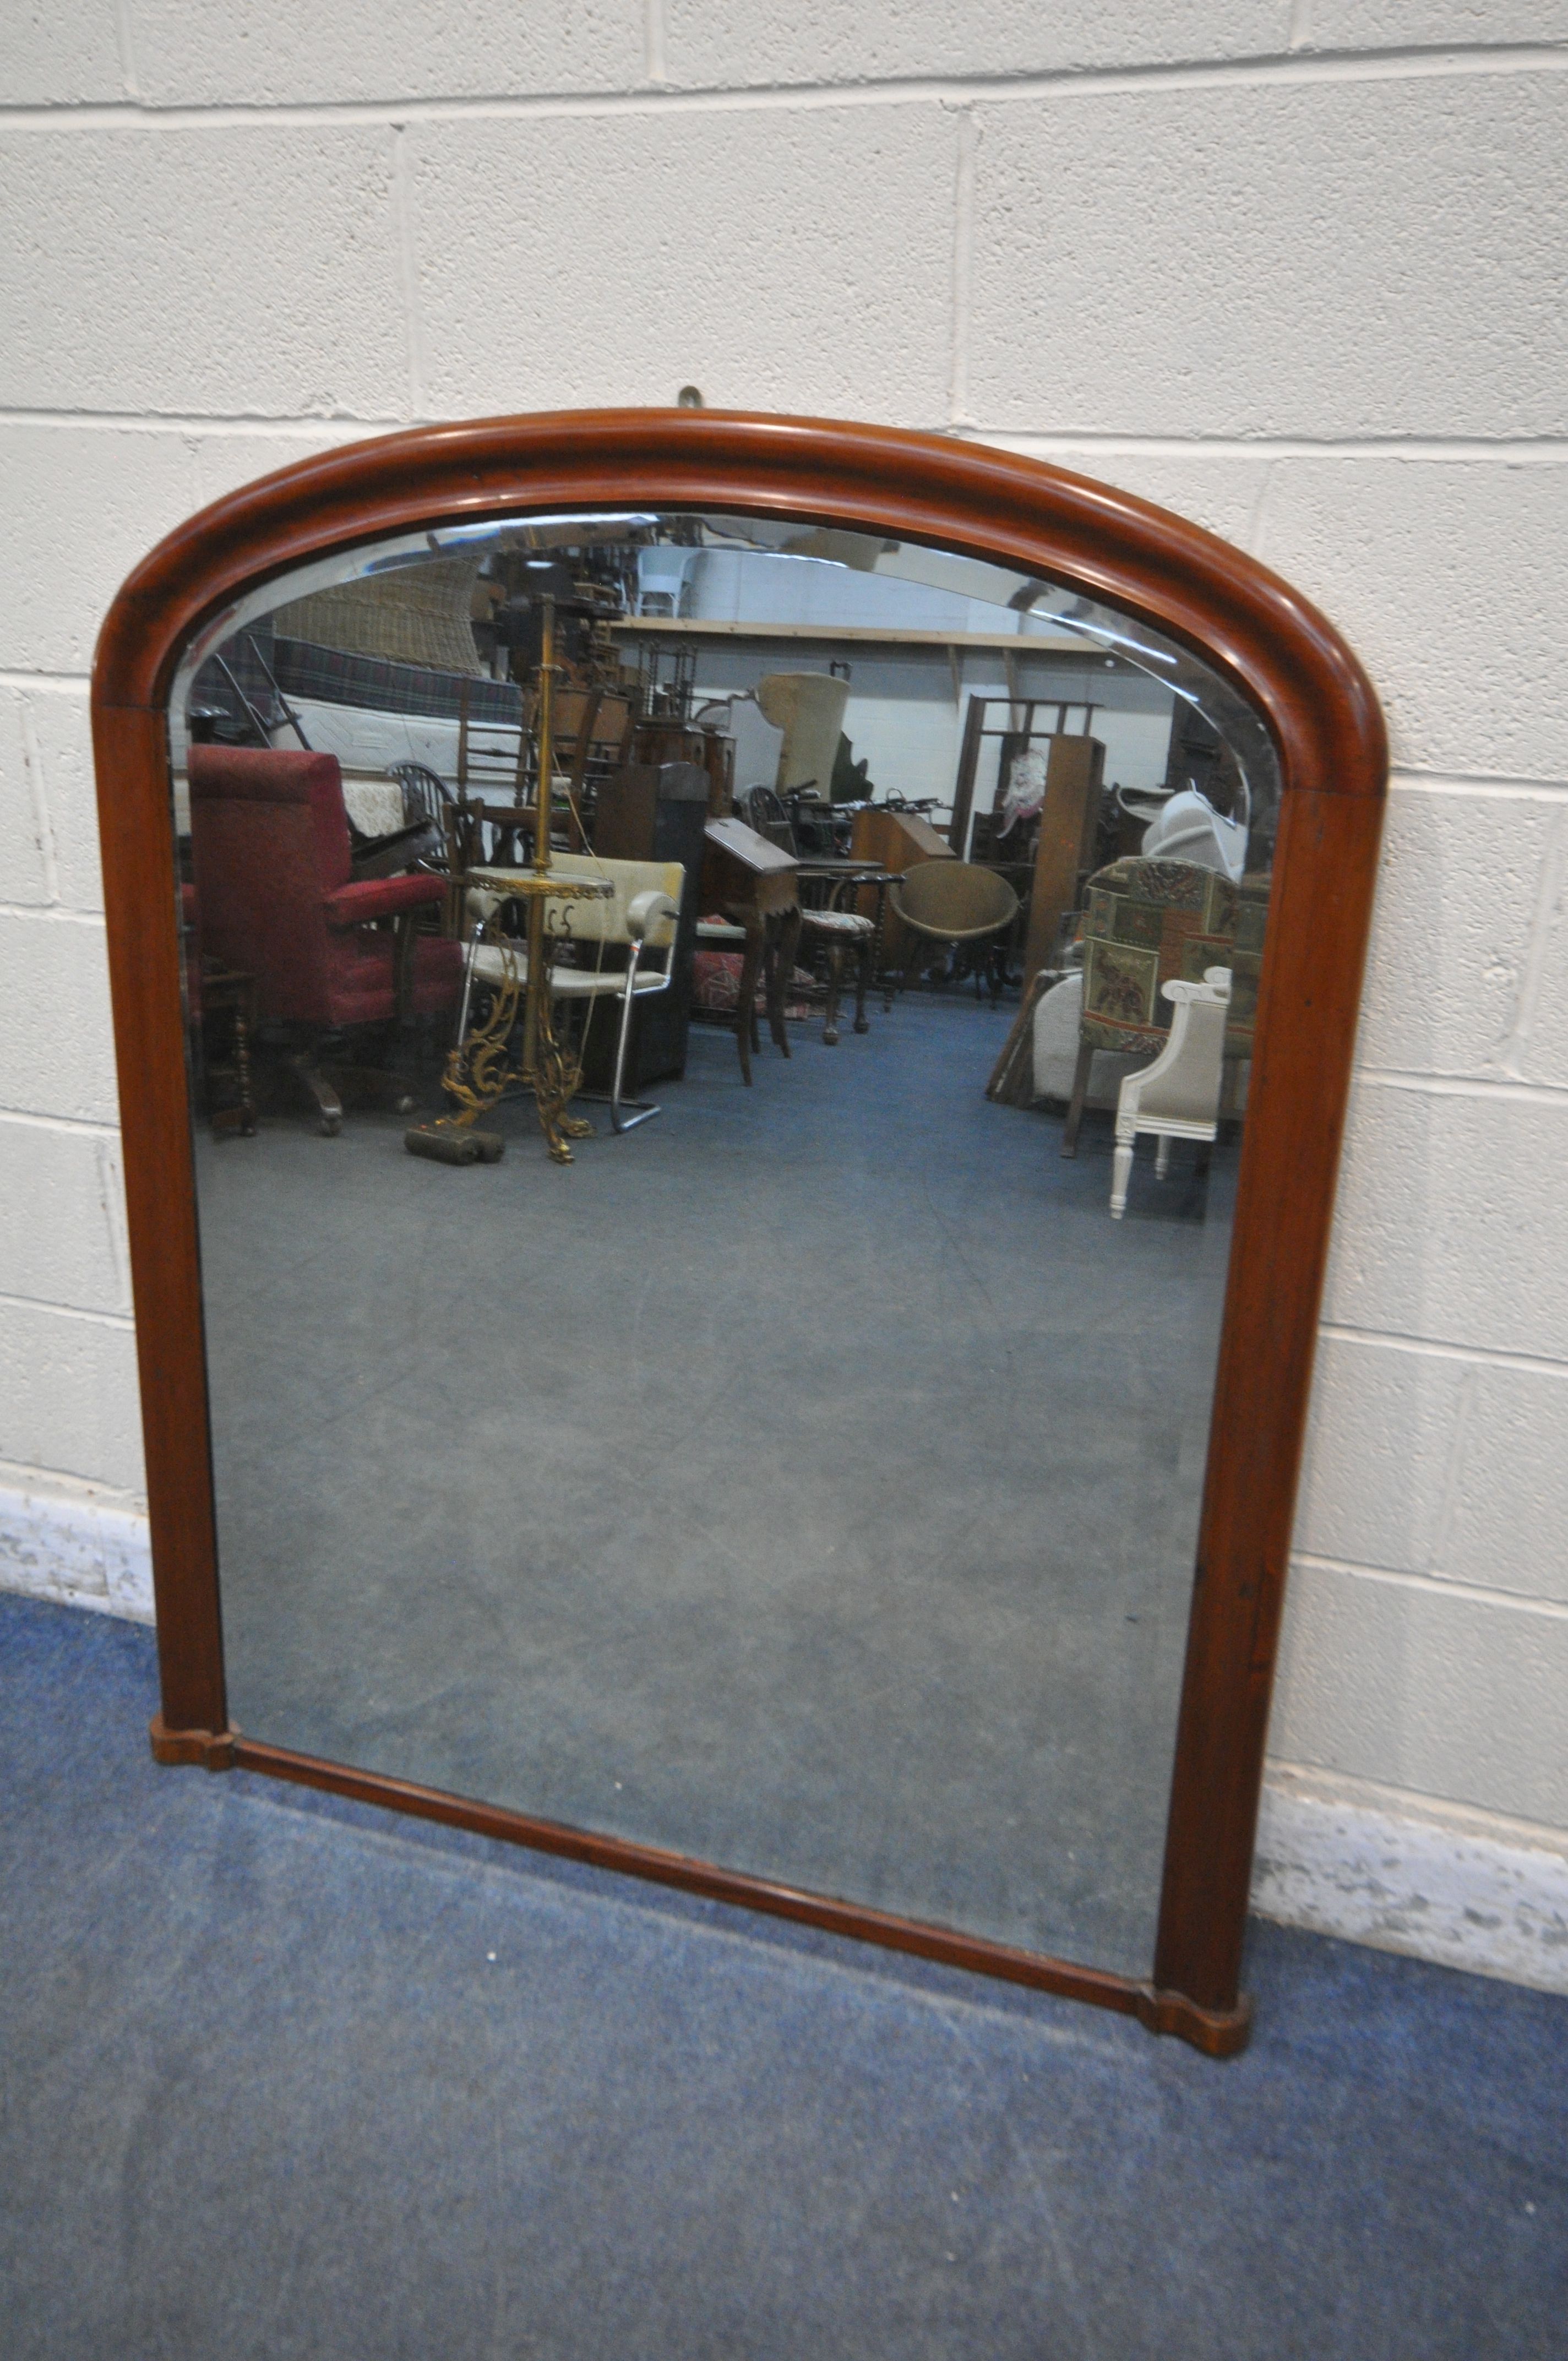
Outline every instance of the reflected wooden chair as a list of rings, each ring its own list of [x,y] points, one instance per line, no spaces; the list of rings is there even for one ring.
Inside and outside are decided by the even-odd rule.
[[[1232,972],[1217,965],[1207,970],[1201,983],[1173,978],[1160,988],[1175,1011],[1165,1047],[1154,1063],[1124,1078],[1119,1089],[1110,1208],[1113,1219],[1124,1214],[1137,1136],[1149,1133],[1157,1137],[1156,1177],[1168,1177],[1172,1139],[1193,1139],[1207,1148],[1217,1137]]]
[[[546,901],[545,924],[554,947],[550,971],[552,1000],[582,1008],[585,1030],[600,998],[619,1003],[620,1016],[609,1103],[612,1131],[620,1136],[662,1112],[659,1104],[626,1102],[624,1083],[634,1005],[672,988],[678,923],[685,873],[681,863],[612,860],[561,853],[551,863],[564,877],[609,878],[612,891],[602,899]],[[508,894],[505,869],[478,869],[467,881],[466,897],[470,932],[464,957],[464,982],[457,1032],[459,1042],[466,1037],[477,988],[496,990],[512,974],[526,986],[529,957],[521,935],[508,936],[506,928],[524,918],[517,897]],[[591,962],[554,957],[569,947],[594,953]],[[625,954],[624,964],[603,964],[606,952]]]
[[[437,856],[444,859],[446,817],[456,805],[458,797],[434,770],[414,760],[389,765],[388,775],[397,782],[402,793],[404,827],[424,825],[431,832]]]
[[[854,961],[856,1002],[853,1029],[860,1034],[870,1030],[866,1009],[877,930],[874,919],[840,906],[845,896],[858,892],[859,878],[812,877],[810,857],[802,852],[787,805],[777,790],[753,786],[741,799],[747,825],[802,863],[798,930],[824,958],[826,990],[823,1042],[834,1047],[839,1039],[839,1011],[848,961]],[[843,689],[843,682],[828,681],[828,687]],[[793,944],[786,954],[793,963]]]
[[[968,862],[932,861],[919,865],[890,891],[890,907],[911,937],[902,980],[904,988],[908,989],[941,952],[995,941],[1016,919],[1020,906],[1016,892],[996,871]],[[991,984],[992,1003],[1000,998],[1002,976],[992,961]],[[982,966],[976,964],[977,993],[981,983]]]
[[[700,898],[694,971],[694,1012],[733,1013],[742,1081],[751,1086],[751,1052],[761,1045],[756,1018],[756,993],[762,983],[771,1036],[784,1059],[790,1058],[784,999],[795,942],[798,934],[798,864],[792,855],[733,814],[709,818],[705,826],[705,853],[698,889]],[[722,979],[734,972],[734,994],[727,998]]]

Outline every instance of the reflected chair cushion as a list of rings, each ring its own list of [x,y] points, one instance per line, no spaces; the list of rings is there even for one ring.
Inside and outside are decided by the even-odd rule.
[[[1225,1030],[1227,1056],[1251,1056],[1271,883],[1268,874],[1245,873],[1237,889],[1236,928],[1229,961],[1233,979]]]
[[[1067,1100],[1071,1099],[1081,1041],[1082,975],[1075,972],[1043,992],[1033,1013],[1032,1072],[1034,1100]],[[1087,1108],[1113,1112],[1123,1079],[1146,1063],[1151,1051],[1129,1054],[1091,1048],[1082,1104]]]
[[[609,994],[622,994],[624,988],[624,971],[599,970],[593,967],[553,964],[550,970],[552,996],[562,999],[587,999]],[[521,941],[502,945],[494,942],[475,944],[470,954],[476,981],[493,986],[506,979],[510,961],[520,984],[528,983],[529,962],[525,948]],[[634,984],[634,997],[665,991],[668,981],[662,970],[640,972]]]
[[[705,1015],[734,1016],[738,1009],[742,964],[741,952],[698,949],[693,959],[692,1007]],[[805,1021],[811,1012],[806,995],[815,988],[814,980],[806,972],[796,967],[785,987],[784,1016],[791,1021]]]
[[[801,913],[803,928],[826,935],[836,935],[847,940],[860,941],[869,939],[874,932],[873,920],[852,912],[803,907]]]

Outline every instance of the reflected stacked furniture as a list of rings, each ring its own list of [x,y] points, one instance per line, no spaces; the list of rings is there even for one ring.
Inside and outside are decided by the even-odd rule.
[[[791,806],[776,790],[754,786],[742,800],[750,827],[795,858],[801,892],[796,935],[806,934],[825,955],[826,984],[823,1038],[826,1047],[839,1043],[838,1008],[843,987],[845,960],[854,957],[856,976],[855,1032],[863,1033],[870,1029],[865,1005],[884,920],[885,895],[892,880],[881,862],[811,853],[799,842]],[[874,917],[845,906],[845,895],[870,889],[876,895]]]
[[[892,875],[903,875],[927,862],[956,860],[953,851],[920,813],[883,805],[864,807],[854,816],[850,847],[853,857],[878,864]],[[913,938],[894,913],[883,917],[882,938],[874,954],[879,972],[903,970]],[[875,896],[869,888],[859,895],[856,906],[862,915],[876,917]]]
[[[1238,967],[1234,1014],[1227,1027],[1226,1060],[1249,1058],[1267,895],[1267,879],[1236,883],[1220,872],[1191,863],[1138,857],[1111,862],[1090,880],[1083,935],[1083,992],[1079,1049],[1061,1153],[1074,1156],[1095,1052],[1152,1056],[1163,1048],[1169,1029],[1162,989],[1169,980],[1201,983],[1211,966]],[[1246,949],[1236,956],[1243,907],[1246,910]]]

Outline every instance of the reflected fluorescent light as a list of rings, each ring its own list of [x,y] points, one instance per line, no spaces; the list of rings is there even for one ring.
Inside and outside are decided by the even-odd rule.
[[[630,528],[655,528],[661,521],[657,515],[639,512],[585,512],[543,516],[523,514],[498,515],[475,522],[441,527],[425,537],[437,547],[448,547],[460,543],[496,536],[523,528],[543,531],[555,528],[613,525]]]
[[[1130,650],[1165,664],[1174,664],[1178,660],[1175,654],[1167,651],[1155,649],[1104,626],[1053,610],[1032,607],[1027,611],[1028,619],[1054,623],[1070,631],[1095,637],[1102,642]]]
[[[1107,627],[1036,606],[1025,610],[1026,619],[1039,620],[1146,656],[1165,664],[1174,664],[1178,659],[1173,653],[1151,648]],[[1220,720],[1209,713],[1200,697],[1173,681],[1160,680],[1158,684],[1199,715],[1230,751],[1245,787],[1250,797],[1250,785],[1244,764]]]

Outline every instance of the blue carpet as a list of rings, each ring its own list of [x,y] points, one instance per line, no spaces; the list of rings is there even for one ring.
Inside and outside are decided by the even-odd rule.
[[[1568,2353],[1568,2007],[1560,2002],[1366,1950],[1257,1927],[1249,1967],[1259,2026],[1249,2053],[1220,2066],[1116,2019],[241,1776],[154,1769],[145,1749],[155,1671],[145,1631],[30,1602],[0,1600],[0,2350],[8,2361],[127,2361],[220,2352],[226,2361],[387,2361],[439,2355],[577,2361],[737,2361],[737,2356],[983,2356],[983,2361],[1242,2361],[1242,2356],[1542,2361]]]

